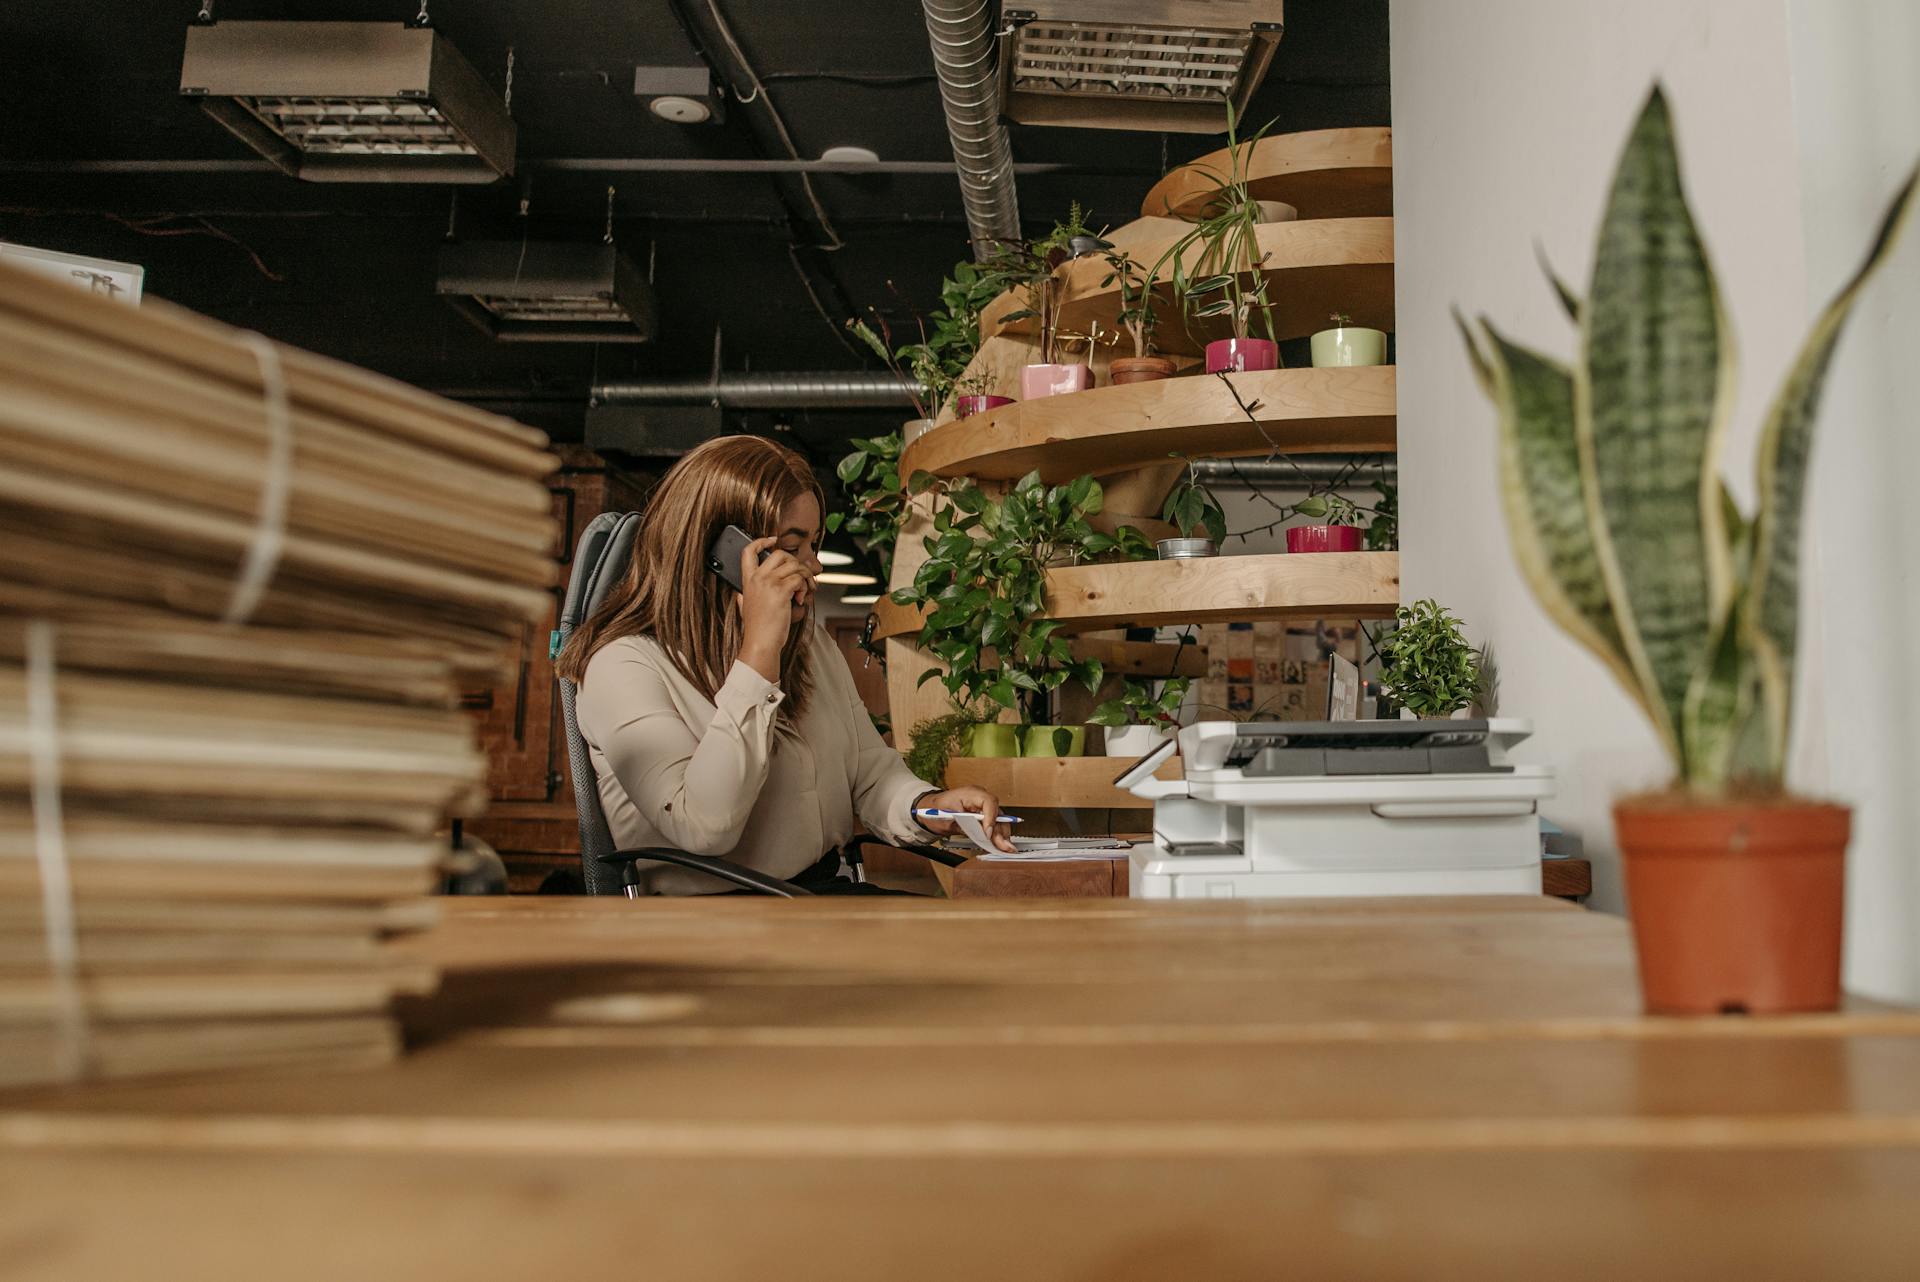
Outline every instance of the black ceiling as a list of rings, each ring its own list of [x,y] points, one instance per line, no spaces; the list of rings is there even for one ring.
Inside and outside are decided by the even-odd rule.
[[[717,327],[728,369],[849,369],[861,365],[837,328],[847,308],[903,315],[933,303],[941,274],[967,253],[965,222],[953,174],[813,176],[814,190],[843,246],[832,250],[795,179],[764,174],[548,172],[457,192],[448,187],[307,184],[272,173],[65,175],[4,170],[4,161],[248,159],[252,154],[178,93],[181,48],[198,0],[101,0],[61,5],[16,0],[0,8],[0,239],[146,264],[148,291],[243,326],[496,407],[574,437],[595,366],[604,377],[698,377],[710,369]],[[786,158],[755,140],[750,108],[731,103],[724,125],[676,126],[654,118],[631,92],[634,66],[688,63],[704,48],[729,71],[706,0],[434,0],[431,21],[499,88],[514,49],[513,107],[521,157]],[[714,0],[806,159],[833,145],[867,146],[889,161],[951,161],[918,1]],[[452,224],[460,236],[598,237],[609,180],[615,188],[615,237],[637,260],[653,255],[665,328],[645,345],[494,344],[433,296],[435,255]],[[1276,131],[1389,123],[1387,0],[1286,0],[1286,35],[1248,118],[1277,118]],[[1019,178],[1022,218],[1041,229],[1078,199],[1099,223],[1127,222],[1162,168],[1218,146],[1218,137],[1013,127],[1014,159],[1073,167]],[[411,19],[418,0],[221,0],[218,18]],[[795,427],[826,454],[846,433],[878,429],[870,417],[813,414]]]

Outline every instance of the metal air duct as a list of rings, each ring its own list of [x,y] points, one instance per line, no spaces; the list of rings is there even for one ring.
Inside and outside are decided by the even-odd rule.
[[[888,373],[866,372],[839,373],[779,372],[726,374],[713,378],[639,382],[604,382],[594,385],[590,394],[595,405],[711,405],[730,410],[837,409],[910,407],[916,390],[910,382]]]
[[[1020,221],[1008,132],[999,116],[996,38],[992,27],[993,5],[990,0],[923,0],[924,12],[976,261],[990,254],[994,242],[1016,240],[1020,235]]]

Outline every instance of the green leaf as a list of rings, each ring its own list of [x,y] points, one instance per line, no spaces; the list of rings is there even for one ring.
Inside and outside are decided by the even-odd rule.
[[[825,530],[830,533],[839,531],[846,519],[846,513],[836,511],[828,514],[825,518],[824,523]]]
[[[1826,374],[1846,321],[1859,294],[1896,243],[1909,218],[1920,172],[1910,173],[1893,200],[1862,265],[1818,318],[1768,413],[1759,447],[1758,508],[1753,532],[1751,586],[1740,629],[1755,652],[1764,692],[1767,741],[1773,761],[1784,764],[1790,722],[1798,626],[1800,537],[1813,430]]]
[[[1592,541],[1574,423],[1572,376],[1560,363],[1510,342],[1484,321],[1489,394],[1499,413],[1501,492],[1517,562],[1543,608],[1562,628],[1604,662],[1643,710],[1647,701],[1627,657]]]
[[[857,450],[842,458],[836,467],[836,475],[843,484],[850,486],[856,482],[866,467],[869,455]]]
[[[1594,546],[1624,647],[1657,730],[1685,775],[1689,762],[1680,729],[1688,687],[1707,658],[1713,625],[1731,600],[1731,567],[1707,461],[1718,454],[1735,366],[1722,332],[1719,292],[1683,192],[1667,103],[1657,87],[1647,101],[1620,159],[1600,233],[1588,303],[1582,310],[1582,360],[1574,379],[1575,424]]]
[[[1579,298],[1557,274],[1546,256],[1544,246],[1536,243],[1536,257],[1541,268],[1562,307],[1569,319],[1578,324],[1581,318],[1581,306]]]

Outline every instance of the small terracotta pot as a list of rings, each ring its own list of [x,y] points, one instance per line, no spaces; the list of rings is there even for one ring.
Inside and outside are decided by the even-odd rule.
[[[1056,364],[1031,364],[1023,367],[1021,375],[1022,400],[1033,400],[1052,395],[1065,394],[1085,390],[1092,386],[1091,368],[1086,363]]]
[[[1362,544],[1362,531],[1360,527],[1341,525],[1309,525],[1288,528],[1284,531],[1287,551],[1293,553],[1347,552],[1359,550]]]
[[[1171,359],[1157,356],[1128,358],[1114,358],[1109,365],[1109,382],[1116,386],[1139,382],[1163,380],[1172,377],[1175,371],[1175,364]]]
[[[1210,342],[1205,349],[1206,372],[1211,373],[1273,370],[1278,368],[1279,350],[1277,343],[1271,340],[1229,338]]]
[[[994,395],[960,395],[955,398],[955,409],[956,417],[963,418],[986,412],[1001,406],[1013,404],[1013,398]]]
[[[1670,797],[1625,799],[1614,806],[1616,832],[1622,852],[1645,1010],[1660,1014],[1769,1013],[1834,1010],[1839,1004],[1845,853],[1850,833],[1850,810],[1838,805],[1794,802],[1706,804]]]

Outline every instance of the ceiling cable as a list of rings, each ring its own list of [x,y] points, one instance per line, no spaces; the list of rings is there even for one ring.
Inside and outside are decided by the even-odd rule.
[[[196,23],[202,25],[210,25],[214,23],[214,0],[201,0],[200,7],[195,19]]]
[[[745,55],[720,9],[716,0],[704,0],[719,35],[751,86],[752,93],[744,98],[735,91],[735,97],[743,104],[752,103],[762,96],[764,87]],[[802,171],[800,182],[822,230],[831,243],[819,248],[838,251],[844,245],[816,193],[810,178]],[[798,162],[801,158],[785,123],[769,96],[765,104],[766,112],[790,158]]]
[[[606,207],[605,226],[603,236],[603,243],[609,245],[614,243],[614,228],[615,186],[609,185],[606,189]]]
[[[420,0],[419,9],[412,23],[416,27],[427,27],[431,25],[431,21],[429,13],[429,0]]]
[[[510,45],[507,49],[507,55],[503,104],[504,109],[509,113],[511,112],[515,61],[515,47]]]

